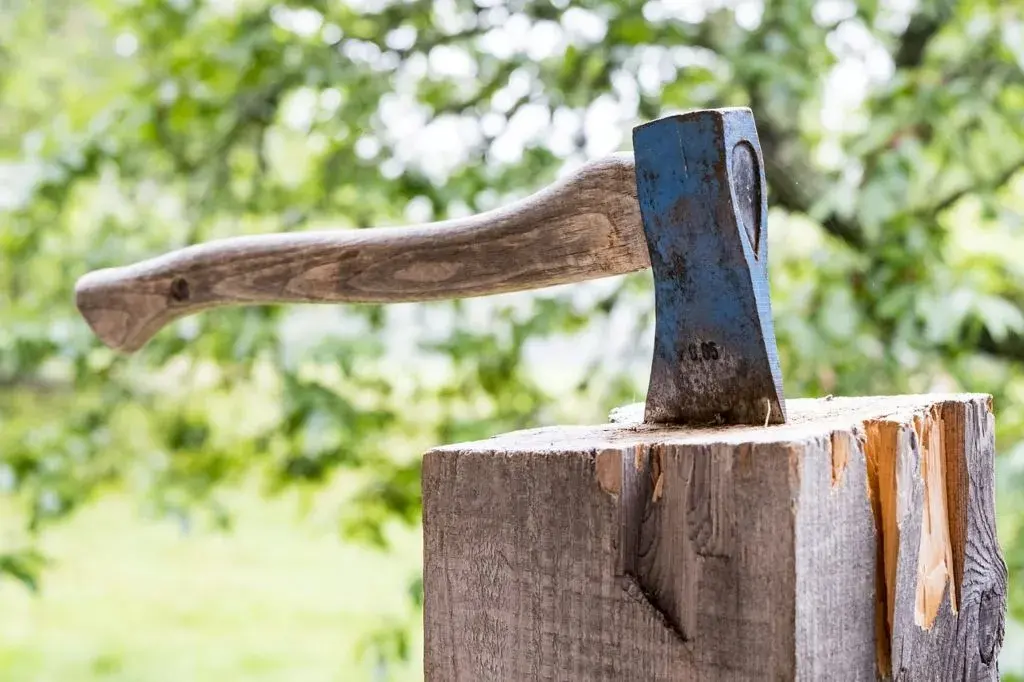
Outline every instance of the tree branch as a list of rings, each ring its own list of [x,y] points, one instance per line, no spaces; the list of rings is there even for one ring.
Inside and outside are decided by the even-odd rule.
[[[0,377],[0,391],[14,391],[21,390],[33,393],[43,394],[68,393],[75,389],[74,385],[70,382],[49,380],[33,376],[15,375]]]
[[[762,97],[755,87],[750,88],[751,106],[757,113],[758,135],[765,161],[765,173],[770,189],[773,193],[773,203],[791,212],[811,215],[815,200],[825,191],[826,179],[811,166],[794,133],[787,130],[771,116],[767,107],[762,106]],[[832,212],[818,221],[825,230],[855,248],[864,247],[864,236],[859,223]]]
[[[1001,340],[996,340],[987,329],[983,328],[977,344],[977,350],[983,353],[996,356],[1002,359],[1018,362],[1024,362],[1024,336],[1016,333],[1011,333]]]
[[[169,109],[165,104],[159,103],[154,107],[152,120],[156,138],[158,142],[170,156],[176,172],[183,175],[189,175],[195,171],[196,163],[189,159],[182,146],[175,138],[169,127]]]
[[[463,114],[481,104],[495,93],[508,79],[511,73],[521,65],[512,61],[500,66],[492,78],[480,86],[474,94],[463,100],[434,108],[432,118],[436,118],[445,114]]]
[[[758,130],[766,165],[765,171],[775,204],[792,212],[811,214],[816,200],[827,189],[828,181],[824,175],[815,171],[807,157],[806,151],[800,149],[798,136],[772,117],[769,108],[765,106],[757,83],[746,83],[751,96],[751,105],[758,114]],[[928,45],[953,14],[954,4],[951,0],[940,0],[935,4],[914,14],[903,36],[894,58],[897,69],[911,69],[920,65]],[[864,235],[858,222],[834,212],[818,219],[824,230],[856,248],[863,248],[865,243]],[[973,188],[965,188],[965,194]],[[958,197],[949,197],[955,202]]]
[[[954,3],[949,0],[940,0],[935,5],[929,8],[923,8],[914,14],[902,36],[899,46],[893,58],[896,69],[908,69],[917,67],[922,63],[926,50],[932,39],[952,16],[954,7]]]
[[[916,213],[919,217],[934,217],[952,206],[965,196],[984,188],[994,192],[1009,182],[1019,171],[1024,170],[1024,156],[999,173],[990,181],[983,181],[976,183],[969,183],[951,193],[934,204]]]

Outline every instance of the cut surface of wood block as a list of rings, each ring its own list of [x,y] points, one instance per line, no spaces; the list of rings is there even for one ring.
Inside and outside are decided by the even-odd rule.
[[[427,680],[871,680],[890,676],[903,680],[995,680],[1005,612],[1006,570],[995,535],[993,470],[994,420],[989,396],[957,394],[787,401],[788,423],[779,426],[699,429],[642,425],[642,405],[617,410],[610,425],[541,428],[431,450],[423,459],[425,672]]]

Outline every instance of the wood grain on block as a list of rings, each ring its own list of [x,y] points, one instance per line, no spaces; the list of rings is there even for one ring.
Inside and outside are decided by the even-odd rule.
[[[428,680],[764,680],[868,680],[892,676],[902,680],[995,680],[1004,617],[1006,571],[994,533],[993,419],[989,397],[974,395],[929,396],[787,401],[787,425],[706,429],[666,428],[641,424],[643,405],[618,410],[613,424],[536,429],[433,450],[424,459],[425,589],[425,669]]]

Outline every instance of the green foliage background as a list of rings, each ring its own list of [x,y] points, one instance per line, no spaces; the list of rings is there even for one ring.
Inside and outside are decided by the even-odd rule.
[[[966,390],[993,393],[998,423],[1000,531],[1011,579],[1010,616],[1024,620],[1024,501],[1024,172],[1024,5],[1003,0],[739,0],[673,1],[255,0],[0,0],[0,490],[6,515],[0,540],[0,577],[45,589],[47,559],[39,541],[51,525],[108,494],[131,494],[156,513],[229,526],[238,517],[227,490],[255,484],[266,497],[297,490],[314,497],[340,479],[349,487],[336,524],[346,539],[385,547],[398,525],[419,523],[419,453],[427,447],[542,424],[601,420],[609,407],[643,397],[652,318],[649,275],[480,301],[394,306],[255,308],[221,311],[178,322],[135,356],[121,357],[101,347],[72,308],[73,281],[88,270],[125,263],[198,241],[228,235],[320,228],[352,229],[442,218],[483,210],[532,192],[590,156],[629,147],[629,126],[675,110],[744,104],[754,109],[768,166],[772,295],[787,396]],[[391,656],[409,655],[402,634],[374,639]]]

